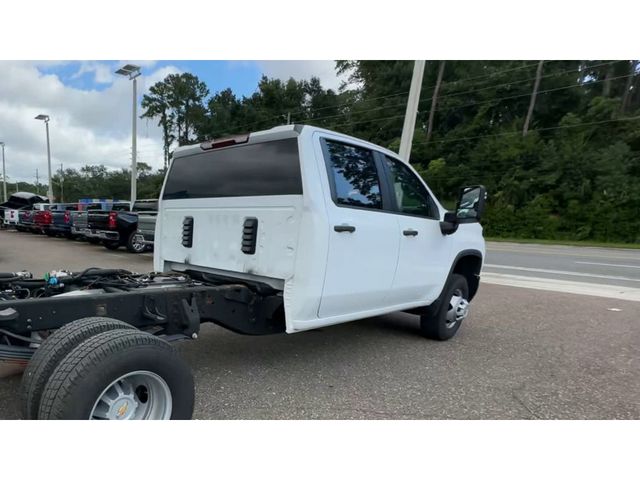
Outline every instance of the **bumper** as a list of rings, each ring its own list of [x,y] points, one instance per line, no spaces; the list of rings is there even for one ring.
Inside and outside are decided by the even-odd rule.
[[[114,241],[118,241],[120,240],[120,236],[118,232],[116,231],[94,230],[96,231],[92,231],[92,236],[99,238],[103,240]]]

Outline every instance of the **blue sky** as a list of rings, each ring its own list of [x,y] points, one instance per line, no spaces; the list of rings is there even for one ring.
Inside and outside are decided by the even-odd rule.
[[[85,60],[81,61],[0,61],[0,141],[6,142],[7,176],[10,181],[34,181],[36,168],[41,172],[46,171],[46,149],[44,125],[33,118],[40,113],[50,115],[51,155],[53,164],[77,169],[87,164],[104,165],[111,169],[127,168],[131,158],[131,81],[113,73],[128,62],[142,66],[142,74],[138,82],[138,103],[151,85],[164,79],[168,73],[191,72],[206,83],[211,93],[230,87],[239,97],[252,95],[262,75],[285,80],[291,77],[300,80],[318,76],[325,88],[337,88],[340,82],[335,73],[335,62],[329,60],[297,61],[201,61],[170,60],[156,61],[130,60],[98,61]],[[162,167],[162,135],[156,121],[151,119],[138,119],[138,159],[156,168]]]
[[[323,67],[314,72],[314,62],[280,61],[276,62],[260,61],[200,61],[178,60],[164,60],[149,62],[143,66],[143,73],[150,73],[166,67],[175,67],[181,71],[193,73],[206,83],[212,93],[230,87],[238,96],[251,95],[256,89],[257,84],[263,74],[280,78],[287,78],[291,76],[297,79],[308,78],[312,75],[319,76],[327,86],[336,88],[333,81],[327,74],[327,62],[321,61],[315,63]],[[101,91],[108,88],[113,80],[112,73],[121,66],[123,61],[112,61],[82,62],[72,62],[39,66],[39,70],[44,74],[54,74],[68,87],[83,90],[96,90]],[[96,70],[86,69],[87,64],[93,64]],[[99,68],[100,72],[95,71]]]

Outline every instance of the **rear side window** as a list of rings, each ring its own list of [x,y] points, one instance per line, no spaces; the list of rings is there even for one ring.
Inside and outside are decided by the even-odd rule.
[[[174,159],[165,187],[163,199],[173,199],[252,196],[297,195],[302,194],[302,187],[297,138],[286,139],[208,151]]]
[[[327,160],[330,179],[333,183],[334,191],[334,199],[337,204],[346,206],[382,209],[382,199],[379,180],[373,152],[367,149],[332,141],[326,139]]]

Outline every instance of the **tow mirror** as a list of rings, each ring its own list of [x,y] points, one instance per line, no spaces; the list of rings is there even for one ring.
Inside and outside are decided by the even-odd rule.
[[[466,223],[479,222],[484,212],[487,193],[484,186],[479,185],[475,186],[464,187],[461,189],[455,212],[457,221],[460,223]]]
[[[486,198],[487,194],[484,186],[479,185],[475,186],[463,187],[460,191],[459,197],[456,206],[455,212],[446,212],[443,219],[440,223],[441,231],[443,235],[448,235],[453,233],[457,230],[459,223],[468,223],[479,222],[484,212]]]

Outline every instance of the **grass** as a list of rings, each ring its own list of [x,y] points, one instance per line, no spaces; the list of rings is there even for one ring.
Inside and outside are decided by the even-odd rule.
[[[610,243],[606,242],[586,241],[555,240],[537,239],[505,238],[485,237],[485,240],[496,242],[505,242],[525,244],[561,245],[573,246],[590,247],[618,248],[625,249],[640,249],[640,244]]]

